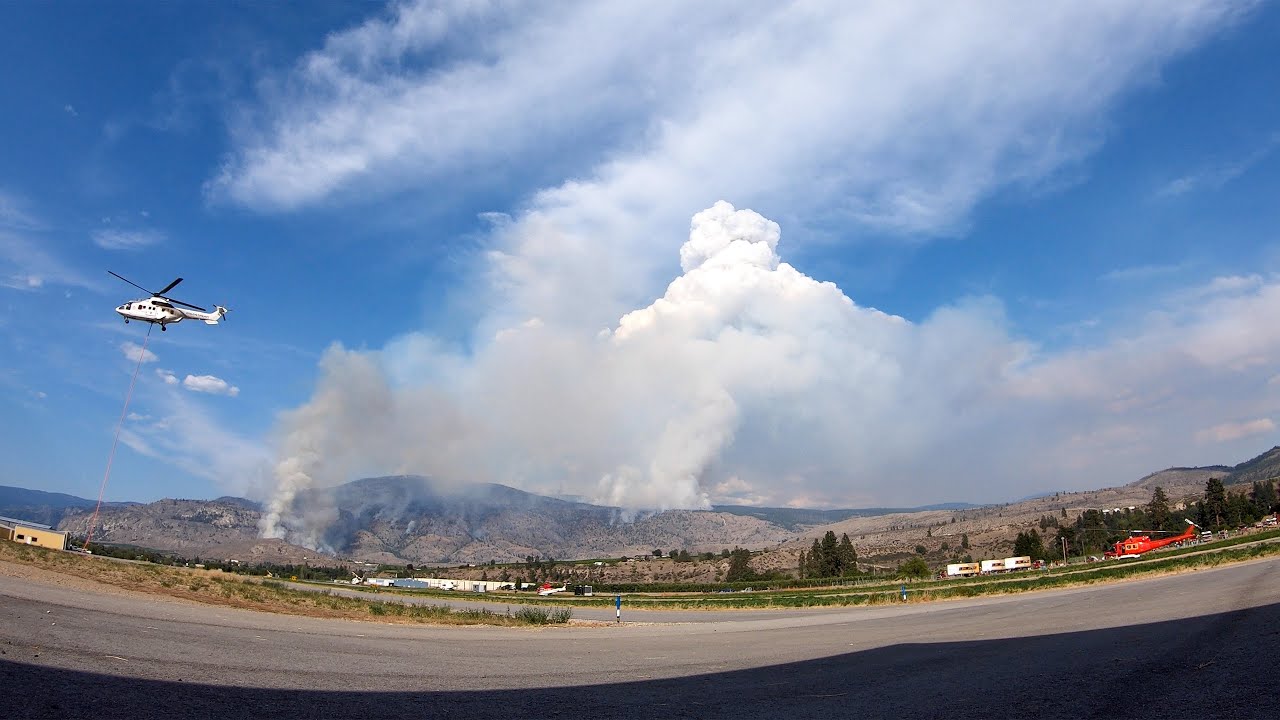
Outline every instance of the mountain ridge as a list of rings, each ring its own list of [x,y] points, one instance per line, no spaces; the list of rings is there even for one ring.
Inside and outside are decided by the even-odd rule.
[[[518,561],[530,556],[570,558],[648,555],[655,549],[712,552],[735,546],[757,549],[781,547],[832,529],[861,537],[869,532],[904,534],[936,524],[1002,515],[1012,504],[945,503],[908,508],[857,508],[830,510],[721,505],[709,509],[635,513],[577,501],[539,495],[496,483],[453,484],[422,476],[401,475],[358,479],[338,486],[300,492],[288,525],[292,530],[309,529],[312,535],[289,535],[289,541],[260,538],[261,504],[229,495],[213,500],[164,499],[151,503],[105,503],[94,530],[95,539],[110,543],[128,544],[194,556],[299,562],[320,560],[322,547],[329,559],[340,557],[390,563],[475,563]],[[1201,491],[1208,477],[1219,476],[1232,485],[1280,476],[1280,446],[1274,448],[1235,466],[1174,467],[1149,474],[1123,487],[1040,496],[1014,504],[1060,513],[1085,501],[1095,507],[1137,502],[1157,484],[1183,502]],[[0,514],[48,524],[83,535],[88,531],[94,502],[71,495],[0,485]]]
[[[44,491],[14,486],[0,485],[0,516],[15,518],[52,526],[56,526],[70,511],[92,508],[96,505],[97,501],[68,494]],[[104,502],[102,507],[118,507],[136,504],[128,502]]]

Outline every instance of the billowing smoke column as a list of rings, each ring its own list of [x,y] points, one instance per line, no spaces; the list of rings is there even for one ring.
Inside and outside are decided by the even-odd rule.
[[[574,496],[629,509],[705,508],[711,501],[820,503],[855,496],[860,487],[892,481],[891,468],[908,474],[921,446],[944,435],[957,444],[981,421],[981,398],[1023,351],[1003,334],[998,306],[941,311],[920,326],[856,305],[833,284],[815,281],[779,259],[780,226],[754,212],[720,202],[695,215],[679,257],[683,271],[651,305],[628,313],[609,330],[589,334],[570,324],[530,317],[505,327],[471,355],[454,354],[424,335],[405,335],[378,352],[327,350],[315,398],[283,418],[275,486],[262,525],[263,534],[317,546],[334,510],[308,499],[308,488],[332,486],[371,473],[419,473],[454,482],[499,482],[535,492]],[[937,427],[961,405],[974,422]],[[905,401],[914,417],[908,427],[893,426]]]
[[[334,510],[314,500],[298,504],[298,494],[315,486],[326,487],[352,479],[351,473],[371,465],[365,458],[376,457],[377,448],[366,444],[380,435],[379,429],[386,422],[394,421],[394,400],[373,357],[344,351],[335,347],[327,351],[321,365],[323,381],[310,402],[286,415],[283,420],[285,433],[280,443],[280,457],[275,468],[275,489],[266,505],[260,526],[263,537],[288,539],[315,548],[321,547],[323,530],[335,519]]]

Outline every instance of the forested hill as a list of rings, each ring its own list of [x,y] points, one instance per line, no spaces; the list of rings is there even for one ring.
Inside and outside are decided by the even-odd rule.
[[[1280,477],[1280,445],[1254,458],[1234,466],[1227,475],[1223,478],[1224,484],[1244,484],[1267,480]]]
[[[1173,467],[1152,473],[1130,484],[1133,486],[1151,488],[1158,486],[1166,488],[1189,484],[1202,486],[1210,478],[1220,478],[1225,485],[1246,484],[1280,477],[1280,445],[1251,459],[1233,466],[1215,465],[1196,467]]]

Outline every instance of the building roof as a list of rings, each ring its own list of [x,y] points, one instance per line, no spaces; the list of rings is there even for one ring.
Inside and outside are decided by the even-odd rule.
[[[51,526],[44,524],[17,519],[4,516],[0,516],[0,525],[11,527],[15,525],[20,525],[33,528],[58,532]]]

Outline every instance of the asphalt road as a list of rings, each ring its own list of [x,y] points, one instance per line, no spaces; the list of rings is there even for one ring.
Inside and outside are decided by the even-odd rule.
[[[753,613],[689,613],[690,622],[545,629],[424,627],[301,618],[77,591],[0,576],[0,717],[525,717],[801,718],[900,717],[1240,718],[1274,716],[1275,682],[1272,667],[1280,649],[1280,560],[1266,560],[1169,577],[998,598],[882,607]]]

